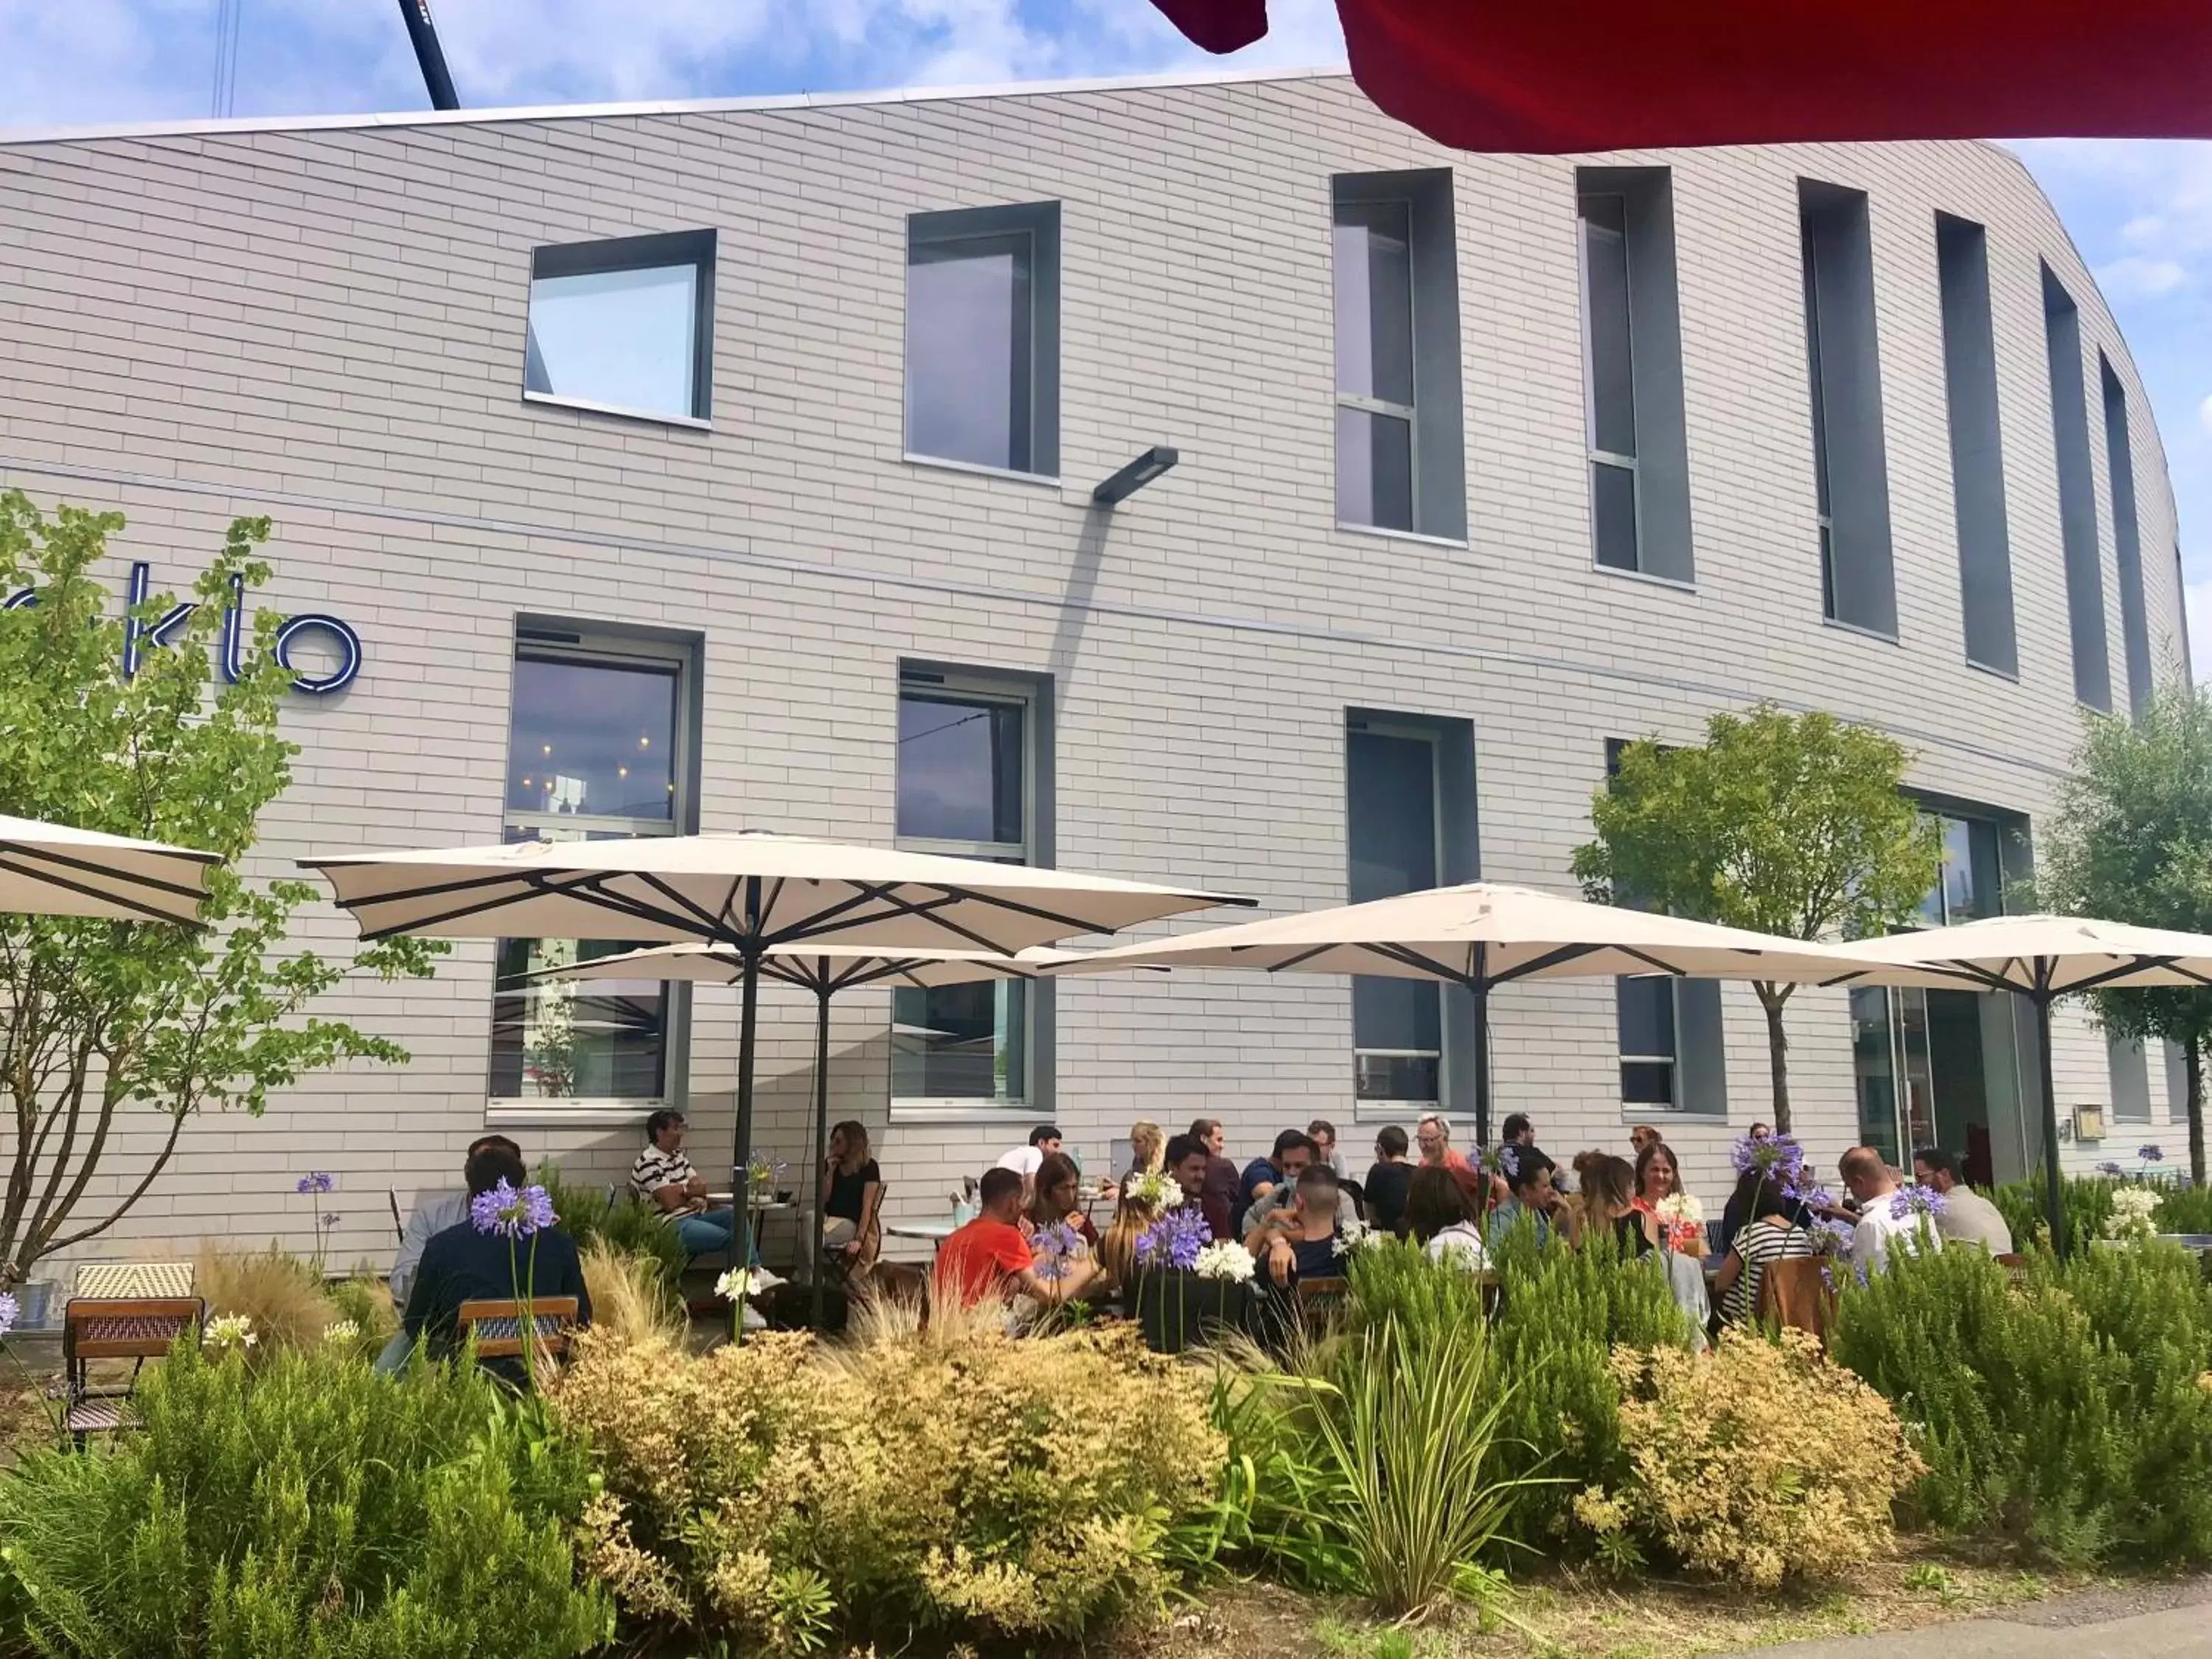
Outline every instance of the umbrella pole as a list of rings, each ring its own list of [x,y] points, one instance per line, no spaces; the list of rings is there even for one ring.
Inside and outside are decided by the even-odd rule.
[[[813,1191],[811,1328],[818,1334],[823,1329],[824,1313],[824,1283],[826,1269],[823,1186],[825,1179],[828,1096],[829,1027],[831,993],[825,974],[817,989],[817,1023],[815,1061],[815,1090],[813,1134]]]
[[[753,1122],[759,966],[759,946],[750,940],[744,947],[738,1066],[734,1179],[736,1206],[732,1267],[750,1273],[753,1248],[750,1221],[750,1162]],[[739,1345],[744,1342],[744,1323],[741,1309],[733,1340]]]
[[[1474,1085],[1476,1125],[1474,1157],[1477,1161],[1487,1156],[1489,1147],[1492,1101],[1491,1097],[1489,1016],[1490,982],[1486,974],[1479,974],[1471,988],[1474,1009]]]
[[[2063,1258],[2067,1247],[2063,1235],[2063,1182],[2058,1141],[2058,1111],[2055,1091],[2051,1022],[2051,998],[2046,991],[2033,994],[2037,1016],[2039,1077],[2045,1107],[2044,1141],[2046,1194],[2046,1213],[2054,1253]]]

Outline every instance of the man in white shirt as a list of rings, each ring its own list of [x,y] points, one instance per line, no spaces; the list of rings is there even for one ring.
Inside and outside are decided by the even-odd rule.
[[[1027,1203],[1032,1193],[1035,1178],[1045,1157],[1060,1152],[1062,1138],[1058,1127],[1049,1125],[1040,1125],[1031,1130],[1027,1145],[1007,1152],[997,1162],[996,1167],[1011,1170],[1023,1177],[1024,1204]]]
[[[1967,1186],[1961,1178],[1957,1156],[1942,1148],[1929,1147],[1915,1151],[1913,1160],[1916,1182],[1937,1192],[1944,1200],[1944,1210],[1936,1219],[1936,1231],[1947,1243],[1976,1244],[1992,1255],[2011,1255],[2014,1247],[2004,1214],[1988,1199]]]
[[[1838,1165],[1842,1182],[1859,1205],[1859,1218],[1855,1229],[1850,1257],[1855,1265],[1872,1273],[1885,1270],[1893,1248],[1916,1255],[1923,1246],[1922,1215],[1907,1207],[1893,1204],[1902,1188],[1900,1181],[1876,1150],[1861,1146],[1844,1154]],[[1925,1248],[1940,1250],[1943,1240],[1930,1226],[1927,1231]]]

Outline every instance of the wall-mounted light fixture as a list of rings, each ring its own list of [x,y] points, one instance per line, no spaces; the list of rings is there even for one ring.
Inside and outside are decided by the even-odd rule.
[[[1173,468],[1180,459],[1177,449],[1157,445],[1150,447],[1093,489],[1091,499],[1094,503],[1110,506],[1119,502]]]

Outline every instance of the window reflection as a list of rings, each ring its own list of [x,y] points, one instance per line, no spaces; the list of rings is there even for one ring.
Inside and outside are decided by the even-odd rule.
[[[1436,744],[1431,738],[1353,728],[1347,732],[1347,830],[1350,898],[1358,903],[1437,886],[1439,869]],[[1442,991],[1432,981],[1361,975],[1352,981],[1357,1097],[1432,1103],[1441,1099]]]
[[[510,811],[665,820],[673,817],[678,674],[675,665],[638,665],[521,658],[515,664],[507,801]]]
[[[531,286],[526,385],[532,391],[647,413],[689,417],[697,413],[697,332],[700,319],[700,266],[684,264],[537,277]]]
[[[659,1098],[663,1093],[667,988],[658,982],[617,981],[528,982],[528,975],[629,951],[637,946],[616,943],[502,939],[498,947],[492,1036],[491,1091],[495,1097],[545,1100]]]
[[[906,691],[900,699],[896,832],[900,836],[1011,846],[1024,842],[1024,708],[1020,703]]]
[[[1026,233],[915,241],[909,249],[907,339],[908,447],[914,453],[1019,471],[1032,471],[1033,238]]]

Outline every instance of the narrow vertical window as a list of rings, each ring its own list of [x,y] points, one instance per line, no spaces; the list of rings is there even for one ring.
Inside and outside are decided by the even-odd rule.
[[[1345,525],[1455,538],[1466,534],[1455,269],[1449,173],[1340,176],[1334,185],[1334,349],[1336,388],[1337,517]]]
[[[2107,634],[2083,374],[2082,347],[2078,308],[2046,265],[2042,271],[2048,362],[2075,691],[2079,702],[2109,714],[2112,705]]]
[[[1058,204],[915,214],[908,217],[906,450],[912,455],[1015,472],[1048,476],[1057,473],[1058,331]]]
[[[2110,363],[2100,352],[2100,368],[2124,659],[2131,713],[2140,715],[2154,690],[2154,675],[2143,585],[2140,532],[2133,474],[2129,414],[2125,392]]]
[[[1670,175],[1666,169],[1580,169],[1577,204],[1583,295],[1584,388],[1594,556],[1599,566],[1687,581],[1692,577],[1681,392],[1680,345],[1674,258]]]
[[[1938,213],[1936,222],[1949,443],[1952,461],[1966,655],[1969,663],[2014,676],[2018,667],[1985,230],[1978,224]]]
[[[1347,730],[1346,775],[1350,898],[1360,902],[1438,886],[1441,861],[1437,736],[1418,726],[1366,719]],[[1365,975],[1352,981],[1354,1066],[1357,1099],[1434,1106],[1442,1101],[1443,988],[1426,980]]]
[[[1801,226],[1823,613],[1829,621],[1894,639],[1897,622],[1868,198],[1863,192],[1809,181],[1800,181]]]
[[[2147,1053],[2141,1040],[2107,1034],[2107,1055],[2113,1120],[2116,1123],[2148,1124],[2153,1120]]]

